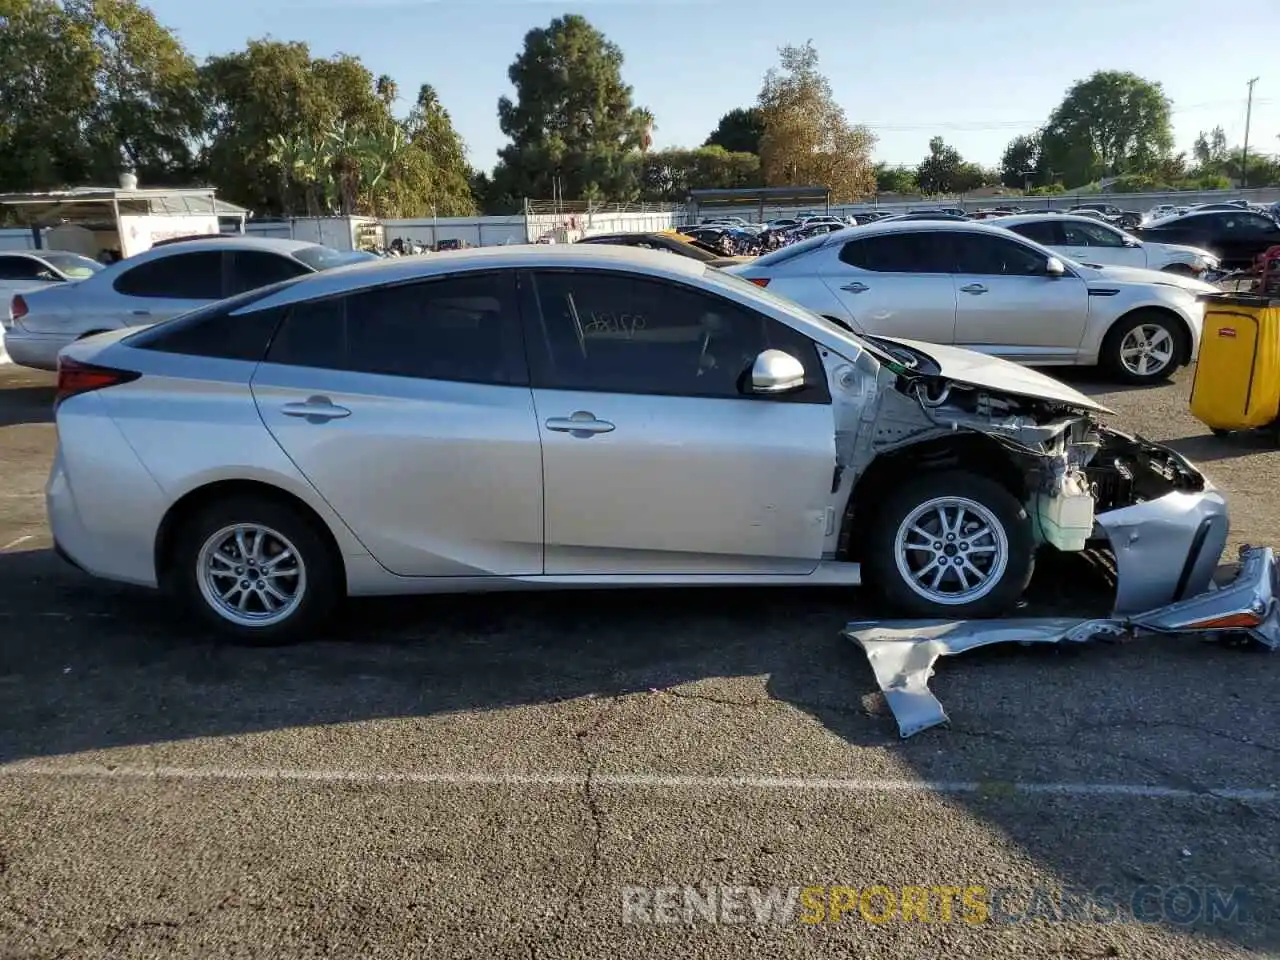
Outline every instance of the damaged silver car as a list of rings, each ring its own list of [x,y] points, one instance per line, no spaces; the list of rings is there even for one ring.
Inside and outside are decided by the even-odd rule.
[[[533,588],[870,583],[910,615],[972,617],[1004,613],[1020,599],[1040,549],[1078,551],[1097,538],[1111,540],[1120,570],[1122,607],[1138,611],[1204,589],[1227,535],[1226,503],[1197,470],[1174,452],[1102,425],[1106,410],[1076,390],[1031,370],[964,350],[903,341],[867,340],[761,287],[686,258],[611,246],[546,245],[490,248],[341,268],[267,287],[151,327],[79,341],[61,353],[56,417],[59,445],[48,487],[48,514],[60,554],[94,575],[171,590],[221,629],[262,641],[316,627],[342,596]]]

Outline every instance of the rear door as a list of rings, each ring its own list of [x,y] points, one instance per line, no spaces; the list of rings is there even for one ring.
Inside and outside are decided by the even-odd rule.
[[[145,260],[126,268],[112,279],[112,287],[118,297],[103,301],[107,320],[114,320],[120,325],[148,324],[164,320],[223,297],[226,289],[226,251],[202,250],[168,255]]]
[[[551,575],[650,575],[809,574],[820,562],[827,525],[836,519],[827,512],[835,463],[834,421],[825,373],[814,343],[784,324],[719,295],[667,279],[603,270],[540,270],[529,274],[526,304],[535,401],[542,434],[546,506],[546,574]],[[808,386],[799,393],[778,398],[744,394],[741,379],[762,350],[783,349],[805,364]]]
[[[1063,236],[1062,252],[1072,259],[1085,263],[1138,267],[1144,268],[1148,265],[1145,253],[1141,246],[1128,246],[1124,233],[1104,223],[1065,218],[1059,225]]]
[[[946,236],[953,243],[957,304],[955,341],[958,345],[1021,362],[1051,361],[1068,362],[1076,358],[1088,322],[1089,300],[1086,283],[1069,271],[1062,277],[1051,277],[1046,273],[1047,256],[1032,246],[997,235],[963,231],[947,231]]]
[[[461,274],[356,292],[292,307],[253,378],[253,391],[263,420],[282,448],[382,565],[402,576],[530,575],[542,573],[543,525],[541,448],[523,349],[513,271]]]
[[[946,344],[954,343],[957,301],[954,282],[937,232],[925,230],[914,232],[893,232],[851,239],[843,245],[824,248],[808,259],[822,263],[823,280],[852,316],[857,326],[868,333]]]

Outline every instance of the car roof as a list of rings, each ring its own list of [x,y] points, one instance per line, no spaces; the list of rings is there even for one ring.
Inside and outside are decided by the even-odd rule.
[[[263,299],[255,308],[339,294],[368,287],[393,284],[475,270],[558,268],[612,268],[677,279],[702,277],[708,269],[702,261],[665,252],[621,245],[576,244],[528,244],[482,247],[441,252],[425,257],[379,259],[341,266],[303,277],[283,287],[279,293]]]
[[[1003,228],[989,226],[988,222],[974,221],[914,219],[916,220],[884,220],[832,232],[826,235],[826,242],[816,245],[811,250],[846,242],[853,239],[859,239],[895,233],[914,233],[928,231],[938,231],[979,233],[1009,239],[1009,232]]]
[[[1101,222],[1095,218],[1069,213],[1028,213],[1004,216],[992,218],[987,222],[1003,226],[1009,226],[1051,219],[1055,222],[1079,222],[1097,225]]]

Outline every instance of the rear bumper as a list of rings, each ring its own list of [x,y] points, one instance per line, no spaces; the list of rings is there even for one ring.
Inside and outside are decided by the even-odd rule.
[[[35,334],[16,325],[5,330],[3,337],[3,348],[13,363],[24,366],[44,370],[56,370],[59,351],[73,341],[73,338],[63,335]]]

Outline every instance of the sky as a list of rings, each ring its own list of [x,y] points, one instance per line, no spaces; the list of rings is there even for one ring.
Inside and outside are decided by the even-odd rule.
[[[390,74],[404,96],[401,113],[422,82],[433,84],[467,145],[472,165],[490,170],[505,139],[497,125],[497,98],[514,93],[506,74],[528,31],[568,12],[582,13],[624,52],[623,78],[633,88],[635,104],[656,114],[655,148],[701,145],[725,111],[753,104],[765,72],[776,63],[778,46],[813,39],[837,100],[851,122],[867,124],[878,137],[875,160],[914,166],[927,152],[929,138],[940,134],[967,159],[996,166],[1008,141],[1041,125],[1072,83],[1099,69],[1129,70],[1161,84],[1172,101],[1176,149],[1188,151],[1198,132],[1221,124],[1233,145],[1244,139],[1248,79],[1256,77],[1250,152],[1280,153],[1280,74],[1273,43],[1251,41],[1248,28],[1238,24],[1225,33],[1212,26],[1212,7],[1201,0],[842,0],[595,0],[573,3],[518,0],[151,0],[147,3],[197,58],[236,49],[255,37],[306,41],[318,57],[341,52],[359,56],[374,74]],[[1263,4],[1247,8],[1270,30]]]

